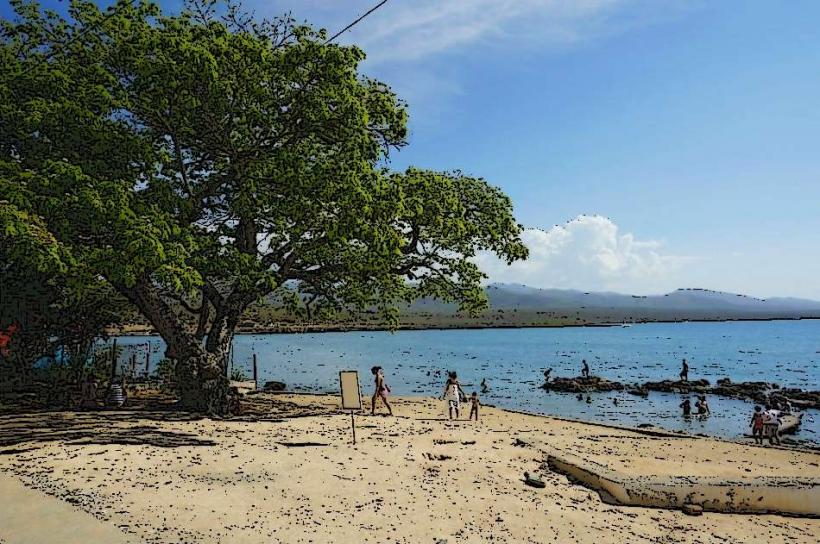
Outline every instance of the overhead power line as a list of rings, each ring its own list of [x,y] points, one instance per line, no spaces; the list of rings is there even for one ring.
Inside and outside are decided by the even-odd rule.
[[[325,44],[328,44],[349,30],[361,21],[381,7],[386,4],[388,0],[382,0],[377,4],[348,25],[326,40]]]

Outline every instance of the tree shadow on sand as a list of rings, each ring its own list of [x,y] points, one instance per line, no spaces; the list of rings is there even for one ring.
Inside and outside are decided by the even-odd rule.
[[[0,454],[10,454],[17,453],[22,449],[15,446],[22,445],[35,446],[39,443],[59,441],[67,444],[76,445],[98,444],[145,445],[168,448],[198,446],[214,446],[215,442],[192,433],[162,429],[149,423],[153,421],[169,421],[192,420],[196,418],[171,412],[83,412],[77,413],[55,412],[41,412],[24,414],[0,416]]]

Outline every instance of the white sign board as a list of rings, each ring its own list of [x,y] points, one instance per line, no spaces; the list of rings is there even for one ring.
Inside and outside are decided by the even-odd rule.
[[[358,371],[348,370],[340,371],[340,383],[342,406],[343,409],[358,410],[362,409],[361,396],[358,375]]]

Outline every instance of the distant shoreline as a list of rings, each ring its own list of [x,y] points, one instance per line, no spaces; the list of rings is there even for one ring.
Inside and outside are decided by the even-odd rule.
[[[820,320],[820,314],[819,316],[717,318],[661,319],[615,322],[594,322],[545,324],[541,323],[523,324],[498,323],[486,324],[423,325],[401,324],[393,329],[385,326],[362,323],[346,324],[324,324],[310,325],[282,324],[270,326],[239,327],[236,333],[240,335],[269,334],[294,334],[348,332],[375,332],[435,330],[470,330],[493,329],[542,329],[600,327],[618,327],[649,324],[690,323],[758,322],[767,321],[806,321]],[[110,327],[105,330],[108,336],[160,336],[152,326],[133,324]]]

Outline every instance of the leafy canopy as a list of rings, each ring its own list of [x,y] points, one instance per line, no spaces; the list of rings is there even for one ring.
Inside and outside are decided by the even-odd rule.
[[[469,258],[487,249],[510,261],[527,257],[509,198],[480,178],[412,168],[400,174],[386,169],[388,151],[406,145],[407,108],[386,85],[358,73],[365,53],[357,47],[326,43],[326,33],[285,18],[256,23],[232,5],[197,1],[179,15],[164,15],[155,3],[120,1],[103,12],[89,0],[72,0],[68,18],[40,10],[33,1],[11,0],[17,18],[3,22],[0,46],[0,240],[12,259],[26,260],[42,271],[80,270],[87,278],[103,278],[137,304],[164,336],[180,333],[179,324],[168,323],[164,301],[175,299],[200,318],[200,335],[228,335],[249,303],[294,284],[315,304],[332,308],[377,306],[388,312],[397,301],[431,295],[476,311],[485,304],[480,284],[483,275]]]

